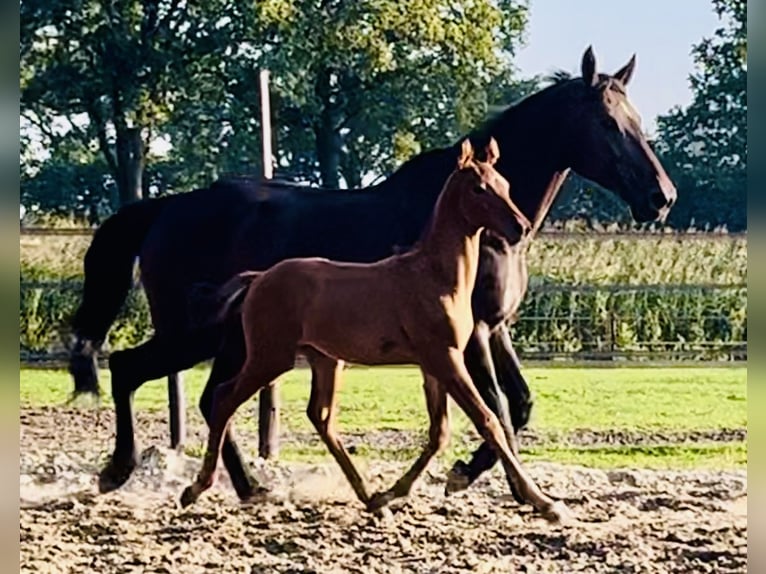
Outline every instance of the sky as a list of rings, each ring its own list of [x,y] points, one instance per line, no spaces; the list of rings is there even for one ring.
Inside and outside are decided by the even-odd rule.
[[[523,76],[546,74],[562,69],[579,75],[581,57],[588,45],[593,45],[598,71],[615,72],[627,62],[632,54],[636,53],[636,67],[628,88],[628,97],[641,114],[645,129],[652,133],[655,128],[655,118],[677,105],[685,106],[692,100],[688,79],[694,68],[690,49],[703,38],[711,36],[720,23],[709,0],[530,0],[530,16],[526,36],[526,46],[518,52],[514,62]]]

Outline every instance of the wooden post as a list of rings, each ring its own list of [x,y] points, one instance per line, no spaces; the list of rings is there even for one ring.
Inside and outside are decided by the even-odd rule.
[[[279,443],[279,397],[274,384],[260,390],[259,397],[259,457],[266,459],[278,457]],[[272,158],[269,90],[268,86],[269,74],[268,70],[261,70],[260,75],[260,90],[263,164],[263,174],[265,179],[272,179]]]
[[[171,448],[176,449],[180,447],[185,440],[185,401],[182,377],[180,373],[174,373],[168,376],[168,395],[170,416],[169,421],[171,440]]]

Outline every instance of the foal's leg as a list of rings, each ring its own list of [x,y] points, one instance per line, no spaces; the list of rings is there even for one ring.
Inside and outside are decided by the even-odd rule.
[[[437,380],[424,373],[424,389],[426,397],[426,403],[430,420],[429,435],[429,440],[424,450],[409,470],[387,491],[376,493],[369,502],[368,509],[372,511],[384,506],[395,498],[408,496],[414,483],[433,458],[445,448],[449,440],[450,428],[446,393]]]
[[[339,465],[360,501],[367,506],[370,499],[365,482],[353,464],[338,436],[336,427],[337,417],[337,405],[336,394],[341,382],[341,374],[343,363],[312,349],[304,351],[311,365],[312,372],[311,391],[307,414],[320,436]]]
[[[457,348],[453,348],[442,354],[431,352],[427,355],[424,367],[429,374],[436,377],[474,424],[481,435],[496,449],[505,468],[507,476],[515,485],[516,489],[523,499],[531,504],[548,520],[557,521],[562,519],[566,511],[565,505],[559,501],[555,501],[540,490],[510,450],[498,419],[485,405],[469,376],[464,364],[462,354]]]
[[[231,479],[234,488],[239,498],[244,501],[252,497],[257,490],[257,483],[242,460],[240,452],[232,436],[230,425],[224,434],[222,449],[222,459]],[[215,380],[211,371],[211,375],[200,399],[199,407],[208,425],[212,422],[214,399],[216,392],[224,386],[226,379],[220,378]]]
[[[241,320],[241,316],[237,314],[234,320],[228,321],[226,333],[222,344],[216,356],[206,385],[200,400],[199,407],[208,425],[211,421],[214,395],[217,388],[226,381],[231,380],[240,370],[244,364],[246,356],[244,337]],[[222,460],[228,472],[234,488],[241,500],[246,501],[255,495],[258,490],[258,484],[250,473],[247,465],[243,463],[241,455],[232,435],[231,424],[225,434],[222,450]]]
[[[490,345],[490,330],[485,322],[477,323],[464,352],[465,364],[476,387],[488,408],[498,416],[503,431],[514,455],[518,457],[518,446],[505,395],[498,383]],[[465,489],[471,484],[484,472],[492,468],[498,459],[495,450],[485,440],[473,454],[468,464],[458,459],[449,473],[445,489],[447,494]],[[517,501],[522,502],[512,483],[511,486],[512,492]]]
[[[241,372],[232,380],[219,386],[214,395],[208,442],[202,468],[195,481],[183,491],[180,501],[182,508],[196,501],[199,496],[213,485],[223,442],[230,421],[237,408],[257,392],[268,385],[280,375],[292,368],[292,361],[275,361],[274,357],[264,356],[260,364],[246,363]]]

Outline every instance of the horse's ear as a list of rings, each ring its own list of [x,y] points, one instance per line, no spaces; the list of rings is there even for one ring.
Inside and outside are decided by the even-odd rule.
[[[490,165],[494,165],[499,158],[500,154],[499,148],[497,143],[494,138],[490,138],[490,139],[485,149],[486,158],[486,162],[490,164]]]
[[[459,170],[466,166],[469,161],[473,158],[473,148],[469,138],[466,138],[463,142],[461,148],[461,155],[458,160],[458,164]]]
[[[581,67],[581,72],[583,80],[587,85],[592,86],[596,84],[598,80],[598,76],[596,72],[596,62],[592,46],[588,46],[582,58]]]
[[[618,79],[623,85],[627,85],[631,78],[633,73],[636,61],[636,56],[634,53],[627,64],[614,74],[614,78]]]

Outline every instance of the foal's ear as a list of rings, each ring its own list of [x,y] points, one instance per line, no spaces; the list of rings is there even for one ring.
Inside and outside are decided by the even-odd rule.
[[[474,153],[472,145],[469,139],[467,137],[463,142],[461,148],[461,155],[458,160],[458,168],[460,169],[464,168],[473,157],[473,153]]]
[[[486,162],[490,164],[490,165],[494,165],[499,158],[500,154],[499,148],[495,139],[491,137],[485,149],[486,158]]]
[[[596,72],[596,61],[592,46],[588,46],[582,58],[581,65],[581,72],[583,80],[586,85],[593,86],[598,82],[598,75]]]

